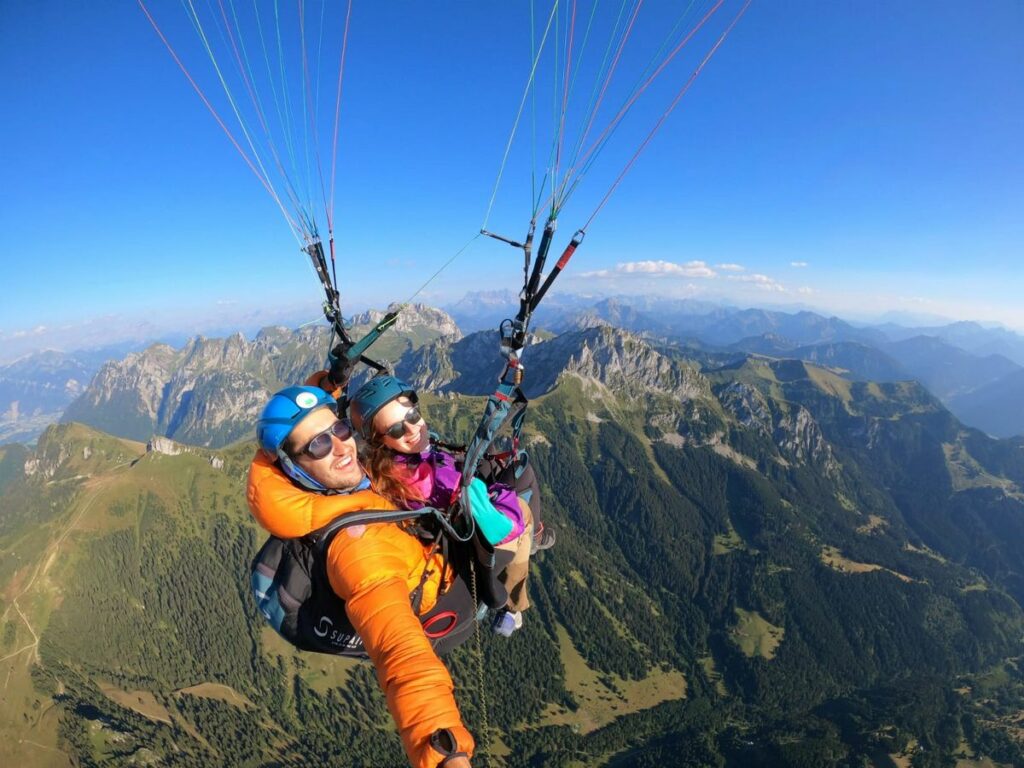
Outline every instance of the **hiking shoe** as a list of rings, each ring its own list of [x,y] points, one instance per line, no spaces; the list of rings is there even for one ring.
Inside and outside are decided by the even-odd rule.
[[[511,611],[507,609],[503,609],[496,614],[492,626],[493,633],[506,637],[511,636],[514,632],[522,627],[522,613],[517,611]]]
[[[555,544],[556,538],[555,531],[541,523],[539,528],[534,532],[531,544],[531,556],[540,551],[549,549]]]

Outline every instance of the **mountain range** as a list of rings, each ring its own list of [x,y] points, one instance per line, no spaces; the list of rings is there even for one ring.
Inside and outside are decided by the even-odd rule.
[[[894,381],[916,379],[932,391],[964,422],[1001,437],[1024,433],[1021,376],[1014,376],[1024,362],[1024,339],[1010,331],[967,323],[915,328],[888,324],[866,328],[811,312],[789,313],[755,309],[742,310],[698,301],[642,297],[601,299],[557,294],[549,298],[534,317],[542,338],[573,329],[605,325],[633,331],[653,342],[685,348],[691,356],[756,353],[770,357],[800,359],[831,367],[852,380]],[[121,419],[135,419],[134,437],[144,440],[148,432],[191,439],[187,399],[198,385],[200,401],[206,381],[188,378],[200,360],[187,361],[185,351],[221,343],[198,336],[187,341],[158,343],[149,354],[125,360],[125,353],[144,351],[137,343],[70,353],[43,351],[0,367],[0,443],[33,440],[81,395],[105,362],[119,368],[120,374],[107,370],[83,402],[75,404],[68,418],[79,418],[92,411],[96,415],[92,422],[103,429]],[[380,357],[407,370],[414,363],[402,356],[442,337],[452,339],[492,328],[516,311],[519,300],[511,290],[468,294],[445,314],[420,305],[403,310],[398,321],[405,340],[387,334],[378,346]],[[124,411],[116,404],[102,417],[105,396],[97,390],[110,390],[117,376],[145,376],[142,370],[127,372],[133,366],[160,368],[167,363],[182,370],[167,395],[168,403],[127,403]],[[327,341],[323,330],[308,332],[297,342],[304,356],[282,374],[301,375],[311,361],[323,360]],[[234,371],[244,392],[275,387],[282,381],[273,371]],[[200,440],[215,445],[245,433],[243,427],[228,425]],[[282,328],[268,328],[248,339],[232,334],[246,345],[258,345],[282,332]],[[383,312],[368,312],[350,319],[357,332],[380,319]]]
[[[898,377],[903,362],[874,345],[897,344],[833,319],[745,315],[708,342],[654,332],[628,308],[607,306],[537,337],[524,356],[526,387],[533,400],[524,438],[543,484],[546,523],[558,532],[557,546],[536,559],[530,585],[534,606],[513,638],[486,637],[449,657],[466,718],[489,745],[492,766],[948,766],[1024,766],[1020,716],[1024,703],[1024,438],[996,439],[961,422],[928,386]],[[243,489],[254,414],[266,393],[318,366],[329,340],[321,331],[272,329],[255,338],[197,339],[183,349],[156,346],[104,367],[68,414],[96,423],[51,425],[34,446],[0,446],[0,676],[7,678],[0,700],[0,761],[22,765],[399,765],[402,757],[368,666],[293,652],[264,625],[250,602],[247,565],[261,538],[245,508]],[[424,391],[421,404],[433,428],[456,443],[469,437],[501,365],[494,332],[462,333],[441,314],[420,307],[377,353]],[[964,385],[940,368],[930,375],[954,388]],[[776,354],[786,344],[819,362]],[[857,379],[854,369],[881,374]]]

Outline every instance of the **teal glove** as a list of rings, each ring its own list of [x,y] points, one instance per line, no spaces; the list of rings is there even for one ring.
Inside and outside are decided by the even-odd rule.
[[[486,540],[492,545],[496,545],[506,538],[513,530],[514,522],[497,510],[490,499],[488,489],[485,483],[478,478],[474,478],[468,489],[468,497],[472,514],[476,524]]]

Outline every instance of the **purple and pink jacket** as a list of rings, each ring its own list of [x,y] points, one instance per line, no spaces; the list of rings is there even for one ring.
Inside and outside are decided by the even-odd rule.
[[[395,459],[397,464],[404,464],[408,475],[407,482],[424,501],[419,503],[410,500],[409,505],[412,509],[427,506],[445,509],[451,505],[453,496],[460,484],[461,472],[456,468],[454,457],[443,450],[433,447],[419,454],[398,454]],[[518,498],[514,490],[508,486],[500,483],[494,483],[488,486],[490,499],[495,508],[513,523],[512,531],[498,545],[504,544],[520,536],[525,529],[525,522]]]

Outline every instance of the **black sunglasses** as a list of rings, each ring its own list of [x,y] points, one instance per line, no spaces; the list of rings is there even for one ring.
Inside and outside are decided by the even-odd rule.
[[[417,406],[412,406],[407,411],[402,419],[391,425],[380,434],[383,436],[388,436],[396,440],[400,439],[403,435],[405,431],[405,424],[414,425],[422,421],[422,417]]]
[[[300,452],[318,460],[324,458],[332,452],[332,436],[342,441],[350,439],[353,435],[353,430],[350,423],[346,420],[338,419],[330,427],[314,436]]]

